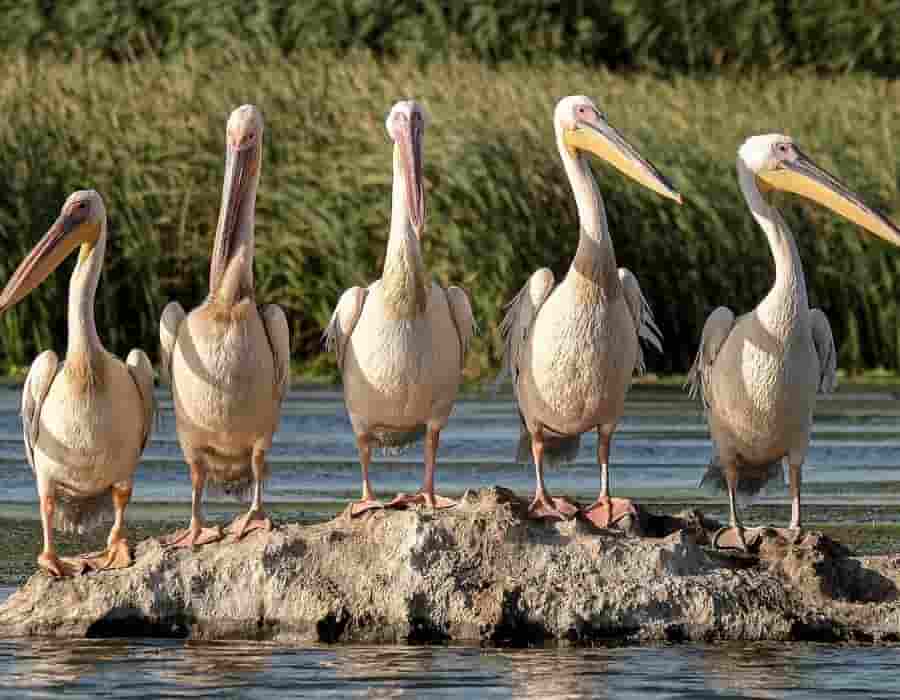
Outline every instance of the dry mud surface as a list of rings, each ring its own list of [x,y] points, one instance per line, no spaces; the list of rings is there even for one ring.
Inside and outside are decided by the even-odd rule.
[[[136,545],[132,567],[57,581],[39,571],[0,607],[0,635],[9,636],[106,637],[149,636],[337,642],[352,641],[408,643],[449,641],[505,645],[556,643],[638,643],[737,640],[804,640],[891,643],[900,641],[900,556],[857,558],[826,537],[808,531],[798,538],[776,530],[755,532],[750,555],[715,551],[709,542],[718,525],[695,511],[672,517],[643,513],[622,531],[601,530],[582,520],[550,524],[525,521],[525,504],[508,491],[496,487],[466,494],[457,508],[435,513],[427,510],[375,511],[353,522],[344,516],[315,526],[283,525],[270,533],[255,532],[239,543],[221,542],[190,550],[165,550],[155,537]]]

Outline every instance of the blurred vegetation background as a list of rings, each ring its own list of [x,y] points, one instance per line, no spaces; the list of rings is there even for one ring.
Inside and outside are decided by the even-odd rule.
[[[595,161],[619,262],[636,273],[665,334],[665,355],[648,357],[651,370],[667,373],[687,370],[707,314],[719,303],[747,311],[767,292],[774,275],[768,248],[739,194],[734,172],[735,149],[750,134],[777,130],[792,134],[812,156],[889,215],[900,220],[898,116],[900,112],[900,0],[762,0],[758,3],[687,0],[476,1],[254,0],[238,4],[187,0],[27,0],[0,3],[4,19],[0,31],[0,244],[0,280],[5,280],[54,218],[68,192],[93,186],[106,197],[112,240],[98,297],[97,322],[107,347],[120,354],[137,345],[156,355],[158,314],[170,298],[192,307],[204,299],[224,161],[224,124],[230,110],[244,102],[258,103],[268,120],[257,224],[257,297],[284,306],[291,321],[295,362],[305,374],[336,377],[332,358],[321,352],[320,334],[342,289],[380,276],[390,212],[391,149],[382,122],[393,101],[415,95],[433,117],[425,137],[428,219],[425,260],[436,278],[468,289],[482,330],[467,361],[469,379],[488,378],[499,366],[498,324],[503,307],[537,267],[549,266],[562,276],[578,243],[575,206],[553,143],[551,116],[556,99],[571,92],[591,95],[619,128],[683,191],[684,207],[662,200]],[[783,208],[801,246],[813,302],[826,310],[833,324],[843,369],[900,368],[900,309],[896,300],[900,253],[815,205],[783,196]],[[0,369],[20,371],[41,348],[65,349],[65,305],[70,263],[19,306],[0,318]]]

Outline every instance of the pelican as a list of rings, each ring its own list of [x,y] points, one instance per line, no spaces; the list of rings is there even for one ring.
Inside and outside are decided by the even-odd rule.
[[[44,543],[37,564],[55,577],[71,576],[87,569],[97,570],[126,567],[132,563],[125,534],[124,515],[132,494],[134,473],[152,428],[154,409],[152,366],[143,350],[133,349],[124,363],[106,351],[98,335],[94,319],[94,302],[108,239],[105,202],[95,190],[76,191],[66,199],[58,219],[20,265],[0,295],[0,314],[6,311],[43,282],[72,251],[79,247],[78,261],[70,279],[68,313],[68,344],[63,364],[52,350],[42,352],[31,366],[23,388],[22,411],[25,452],[37,481]],[[82,533],[112,511],[115,517],[104,552],[66,561],[57,556],[54,541],[54,528]]]
[[[727,488],[730,506],[730,545],[746,550],[746,540],[736,506],[736,492],[756,494],[771,478],[782,475],[782,460],[787,458],[792,502],[791,529],[798,533],[801,526],[800,498],[802,466],[808,453],[816,391],[831,392],[836,386],[836,352],[830,324],[821,309],[810,309],[802,262],[793,236],[769,196],[774,189],[795,193],[819,203],[896,245],[900,245],[900,230],[831,175],[812,162],[787,135],[771,134],[751,137],[739,149],[737,160],[738,181],[749,209],[766,236],[775,262],[775,282],[768,294],[754,310],[736,319],[732,310],[721,306],[711,313],[704,326],[699,350],[689,376],[692,394],[700,394],[705,405],[714,448],[713,456],[704,480]],[[725,544],[725,530],[716,541]]]
[[[256,106],[244,105],[231,112],[226,129],[226,160],[222,199],[211,262],[209,294],[205,302],[187,315],[177,302],[171,302],[164,310],[160,324],[163,373],[171,383],[179,441],[192,478],[192,507],[189,527],[168,540],[171,547],[188,547],[216,541],[225,536],[218,527],[205,527],[201,505],[206,481],[221,486],[226,492],[241,494],[253,484],[251,508],[227,529],[236,540],[255,530],[271,530],[272,524],[262,505],[263,483],[268,474],[266,456],[279,422],[281,404],[289,382],[289,332],[286,317],[276,304],[256,308],[253,273],[255,205],[262,157],[263,118]]]
[[[382,277],[367,288],[353,287],[343,292],[325,333],[327,345],[335,350],[342,375],[346,405],[355,434],[362,471],[362,499],[350,505],[351,518],[381,506],[370,484],[369,471],[372,447],[403,447],[425,434],[425,474],[422,490],[413,495],[400,495],[388,505],[424,504],[432,508],[450,508],[455,502],[435,494],[434,479],[440,432],[447,424],[461,381],[464,355],[475,325],[466,292],[454,285],[445,290],[430,280],[423,263],[420,246],[425,220],[422,141],[426,120],[423,108],[413,100],[395,103],[386,121],[387,132],[394,142],[392,208],[389,238]]]
[[[518,460],[528,461],[530,451],[535,465],[537,490],[529,511],[533,518],[556,520],[572,517],[578,511],[572,503],[550,496],[543,479],[544,464],[573,460],[577,454],[582,433],[596,428],[598,432],[598,460],[601,470],[601,492],[595,503],[582,512],[599,527],[607,527],[634,511],[630,500],[609,498],[608,465],[611,439],[623,413],[625,396],[635,371],[643,371],[644,363],[639,338],[661,350],[660,335],[636,277],[625,268],[617,268],[603,203],[587,160],[588,152],[599,156],[636,181],[663,196],[681,202],[681,197],[671,184],[614,129],[589,97],[571,96],[559,101],[554,112],[554,126],[559,152],[575,196],[580,223],[580,236],[577,251],[566,276],[557,286],[551,269],[537,270],[509,306],[502,327],[505,338],[505,364],[510,371],[521,420]]]

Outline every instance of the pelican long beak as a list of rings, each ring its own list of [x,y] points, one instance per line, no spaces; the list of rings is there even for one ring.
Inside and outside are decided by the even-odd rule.
[[[61,215],[23,261],[12,276],[0,295],[0,313],[4,312],[21,300],[44,281],[63,261],[67,256],[81,244],[96,240],[96,233],[92,225],[77,221],[73,216]]]
[[[569,150],[582,150],[590,152],[607,161],[623,173],[649,189],[665,197],[672,199],[681,204],[682,197],[669,180],[658,171],[654,165],[647,160],[613,127],[601,119],[589,121],[579,121],[574,129],[566,129],[562,135]]]
[[[422,138],[423,124],[421,119],[407,120],[398,127],[396,142],[405,184],[406,201],[409,219],[418,237],[421,238],[425,220],[425,209],[424,186],[422,154]]]
[[[780,168],[756,174],[758,178],[772,188],[800,195],[823,205],[892,244],[900,248],[900,228],[880,213],[871,208],[862,201],[859,196],[844,185],[835,177],[817,165],[803,153],[798,151],[798,156],[795,160],[782,162]]]
[[[210,288],[213,292],[217,288],[232,256],[243,205],[251,188],[254,176],[258,168],[259,141],[243,147],[227,146],[226,163],[220,212],[211,260]]]

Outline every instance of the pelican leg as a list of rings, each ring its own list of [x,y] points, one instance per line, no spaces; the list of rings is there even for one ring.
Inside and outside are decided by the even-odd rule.
[[[736,496],[738,477],[736,460],[732,459],[727,462],[724,470],[728,489],[730,512],[730,527],[719,531],[713,536],[713,545],[720,548],[736,548],[744,552],[748,551],[744,530],[737,511]],[[726,537],[727,543],[722,539]]]
[[[220,527],[205,528],[202,510],[202,497],[206,479],[206,467],[198,457],[189,462],[192,484],[192,510],[190,523],[188,529],[177,532],[164,540],[164,544],[170,548],[184,548],[208,544],[222,539],[224,535]]]
[[[84,555],[80,558],[86,569],[96,571],[125,568],[132,564],[132,559],[125,536],[124,515],[132,494],[132,484],[128,482],[120,485],[112,485],[111,490],[115,514],[115,520],[108,537],[106,550],[95,554]]]
[[[256,530],[261,530],[269,532],[274,528],[271,520],[263,508],[262,503],[263,478],[265,474],[265,450],[261,448],[254,448],[251,464],[254,478],[254,490],[253,499],[249,511],[245,514],[234,520],[227,530],[229,534],[233,536],[235,540],[240,540],[249,533]]]
[[[383,504],[376,498],[370,482],[369,474],[369,470],[371,459],[371,444],[369,435],[365,434],[357,436],[357,442],[362,474],[362,496],[361,500],[351,503],[349,507],[350,518],[359,516],[369,511],[384,508]]]
[[[578,512],[578,508],[565,499],[551,497],[544,482],[543,467],[544,452],[545,448],[542,431],[536,431],[532,436],[532,455],[535,466],[536,484],[536,491],[535,496],[528,510],[528,518],[541,520],[560,521],[570,519]]]
[[[389,503],[387,507],[402,507],[412,505],[426,505],[433,509],[445,509],[458,505],[455,501],[435,494],[434,483],[437,450],[439,445],[441,428],[429,426],[427,430],[424,449],[425,453],[425,472],[422,489],[413,495],[399,494]]]
[[[789,484],[792,501],[792,514],[789,529],[799,531],[801,528],[801,498],[800,494],[802,483],[802,464],[792,462],[789,467]]]
[[[429,428],[426,436],[425,447],[425,471],[423,487],[421,493],[426,504],[433,509],[444,509],[457,505],[456,501],[435,494],[434,485],[437,452],[440,440],[440,428]]]
[[[597,457],[601,472],[601,491],[596,501],[582,511],[582,514],[596,526],[602,528],[613,526],[629,516],[637,517],[637,511],[631,499],[617,498],[611,498],[609,494],[609,457],[612,437],[616,426],[606,426],[598,429],[598,440]]]
[[[55,578],[70,577],[82,572],[70,564],[60,559],[56,553],[53,535],[53,518],[55,507],[55,496],[52,484],[43,484],[39,481],[38,485],[44,545],[41,553],[37,559],[38,566]]]

